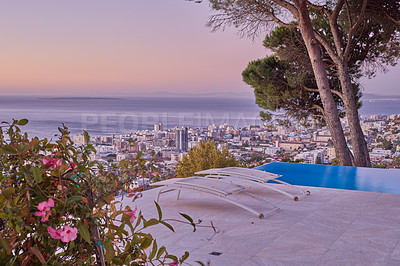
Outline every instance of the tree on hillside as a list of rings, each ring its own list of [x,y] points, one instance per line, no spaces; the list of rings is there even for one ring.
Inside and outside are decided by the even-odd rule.
[[[290,63],[279,60],[276,56],[270,56],[266,58],[250,62],[248,66],[242,73],[243,79],[246,83],[253,87],[257,104],[266,111],[259,112],[264,121],[279,117],[278,121],[285,123],[289,123],[294,119],[305,125],[309,122],[309,118],[311,117],[319,122],[319,124],[324,124],[324,110],[315,83],[305,72],[291,72],[291,68]],[[343,117],[344,114],[340,106],[341,102],[337,102],[340,117]],[[278,112],[275,114],[270,112]]]
[[[327,1],[320,5],[304,0],[295,0],[291,1],[279,0],[210,0],[213,9],[218,13],[210,18],[209,24],[214,30],[231,25],[237,27],[242,35],[254,35],[262,28],[278,25],[286,28],[299,30],[305,45],[311,64],[322,103],[324,107],[325,119],[332,136],[338,160],[340,165],[352,165],[351,156],[348,150],[340,122],[336,103],[331,91],[326,67],[324,63],[322,47],[331,59],[331,67],[336,70],[336,75],[340,83],[344,108],[349,123],[354,153],[354,166],[371,166],[367,147],[358,117],[357,102],[354,93],[352,79],[349,68],[351,60],[365,69],[365,74],[370,74],[367,66],[383,66],[387,64],[395,64],[398,55],[388,43],[389,39],[398,44],[399,34],[399,26],[391,20],[373,9],[373,1],[361,0],[349,1],[339,0],[335,2]],[[315,17],[320,17],[319,21],[325,25],[321,29],[320,24],[313,22]],[[353,57],[352,51],[358,49],[360,50],[359,57]],[[394,1],[388,0],[381,0],[383,4]],[[377,53],[383,51],[382,56],[374,57]],[[399,6],[396,1],[395,9]],[[328,30],[323,29],[328,26]]]
[[[265,47],[273,51],[274,55],[266,58],[250,62],[247,68],[242,72],[243,80],[254,88],[256,99],[256,103],[268,112],[262,111],[260,114],[263,120],[268,120],[274,117],[279,117],[278,121],[295,119],[304,125],[308,125],[310,117],[321,125],[325,125],[324,109],[320,97],[318,89],[304,43],[298,30],[289,29],[282,27],[278,27],[267,36],[264,42]],[[328,75],[331,91],[335,100],[340,118],[344,117],[343,103],[339,81],[335,75],[334,70],[327,65]],[[353,87],[357,102],[357,108],[361,107],[359,100],[361,96],[359,85],[354,82]],[[329,62],[329,57],[325,53],[324,62]],[[269,111],[278,111],[275,115]],[[355,69],[351,69],[353,73],[357,73]]]
[[[193,176],[195,172],[212,168],[219,168],[233,166],[238,166],[238,161],[229,152],[227,147],[225,147],[221,150],[217,149],[215,141],[209,140],[207,141],[200,141],[197,146],[193,147],[183,159],[179,161],[177,166],[175,170],[177,177],[184,177]]]
[[[276,116],[283,118],[295,119],[305,124],[310,116],[315,119],[321,124],[325,124],[324,112],[323,107],[307,53],[299,32],[282,27],[278,27],[267,36],[264,42],[265,47],[273,51],[274,55],[266,58],[250,62],[247,68],[242,73],[244,81],[255,89],[256,103],[261,107],[270,111],[280,111]],[[344,116],[343,104],[339,82],[332,70],[328,74],[330,85],[339,113],[340,118]],[[358,83],[354,83],[353,88],[356,97],[358,109],[361,106],[359,99],[361,95]],[[273,116],[270,112],[263,112],[261,116],[267,120]],[[328,59],[324,57],[324,63]],[[329,65],[326,69],[330,70]]]

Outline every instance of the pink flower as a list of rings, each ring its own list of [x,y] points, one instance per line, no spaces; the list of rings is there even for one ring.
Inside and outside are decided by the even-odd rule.
[[[52,167],[52,169],[56,169],[55,168],[62,165],[62,159],[59,159],[57,160],[53,158],[43,158],[42,160],[45,166]]]
[[[51,213],[50,211],[53,206],[54,208],[54,201],[50,198],[49,197],[48,201],[44,201],[40,203],[39,203],[38,207],[37,207],[39,211],[35,212],[35,216],[40,216],[42,217],[41,221],[43,222],[47,221]]]
[[[47,166],[51,167],[52,166],[54,165],[55,161],[55,159],[53,158],[43,158],[42,160],[44,165]]]
[[[65,226],[60,234],[61,236],[61,241],[65,243],[75,240],[77,236],[77,232],[78,232],[77,228],[72,228],[69,226]]]
[[[137,205],[134,210],[129,212],[130,211],[125,211],[127,215],[128,215],[132,218],[130,218],[130,222],[133,223],[133,222],[137,217],[136,218]]]
[[[50,226],[47,228],[48,232],[53,239],[61,239],[61,233],[64,231],[61,229],[56,230]]]
[[[56,230],[50,226],[47,228],[48,232],[53,239],[61,239],[62,242],[67,243],[76,239],[78,230],[76,229],[78,228],[73,228],[69,226],[64,226],[63,229],[58,229]]]
[[[170,266],[177,266],[180,264],[178,262],[174,260],[174,261],[168,264]]]
[[[62,159],[57,159],[59,160],[55,161],[54,167],[57,167],[62,165]]]

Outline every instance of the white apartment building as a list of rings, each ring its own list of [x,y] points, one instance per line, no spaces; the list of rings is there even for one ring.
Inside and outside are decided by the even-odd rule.
[[[276,155],[281,149],[277,147],[272,147],[272,146],[270,147],[264,147],[264,154],[274,156],[272,155]]]
[[[314,150],[312,151],[304,152],[297,154],[294,158],[294,160],[300,159],[304,159],[304,163],[307,164],[314,164],[318,162],[322,163],[322,164],[326,162],[325,154],[325,150]]]
[[[282,142],[278,140],[277,142],[276,140],[276,145],[274,145],[278,148],[280,148],[286,151],[288,151],[290,152],[300,148],[304,148],[305,146],[305,144],[301,142]]]
[[[148,187],[150,185],[150,181],[149,178],[139,178],[139,179],[132,181],[132,182],[129,187],[131,189],[135,189],[141,187]]]
[[[177,162],[183,159],[183,157],[188,153],[184,152],[179,152],[181,153],[172,153],[171,156],[171,162]]]
[[[392,152],[391,150],[385,150],[381,148],[375,148],[371,151],[374,153],[383,154],[387,156],[389,156],[393,153]]]

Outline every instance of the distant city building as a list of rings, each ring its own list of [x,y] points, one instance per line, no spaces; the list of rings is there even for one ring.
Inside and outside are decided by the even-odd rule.
[[[314,151],[304,152],[300,153],[295,156],[294,159],[295,160],[299,159],[303,159],[305,164],[324,164],[326,161],[325,155],[326,157],[326,155],[324,150],[312,150]]]
[[[276,147],[265,147],[264,149],[264,153],[268,155],[272,155],[270,156],[277,154],[280,150],[280,148]]]
[[[187,153],[183,153],[181,152],[179,153],[172,153],[171,156],[171,162],[177,162],[182,160],[183,158]]]
[[[330,133],[327,131],[323,131],[325,132],[315,132],[313,138],[314,141],[323,141],[327,142],[328,141],[332,138]]]
[[[291,152],[300,148],[304,148],[305,146],[305,144],[301,142],[282,142],[278,140],[275,142],[275,146],[284,150],[287,151]]]
[[[85,142],[83,134],[78,134],[80,135],[75,135],[73,138],[73,140],[74,144],[78,145],[82,145],[86,143]]]
[[[389,156],[393,153],[392,152],[391,150],[387,150],[380,148],[374,148],[372,151],[373,153],[384,154],[388,156]]]
[[[139,178],[139,179],[132,181],[132,182],[129,187],[131,189],[136,189],[142,187],[143,187],[147,188],[150,184],[150,179],[148,178]]]
[[[326,155],[329,160],[334,160],[332,159],[336,158],[336,154],[335,149],[334,147],[327,147],[326,150]]]
[[[280,160],[284,157],[292,160],[303,159],[305,163],[330,163],[336,157],[335,150],[332,146],[330,132],[325,128],[318,127],[312,128],[272,126],[272,125],[257,126],[252,125],[236,129],[229,124],[215,125],[193,128],[182,128],[178,127],[165,129],[162,123],[154,123],[154,130],[147,129],[121,135],[101,136],[90,137],[90,144],[94,145],[96,152],[90,155],[90,160],[103,160],[107,162],[116,162],[133,157],[141,150],[144,160],[150,160],[155,152],[160,160],[156,162],[157,166],[163,172],[173,173],[174,167],[187,151],[198,145],[198,141],[211,139],[219,146],[228,145],[230,153],[234,155],[238,160],[244,161],[249,160],[256,155],[264,158],[269,157],[268,161]],[[367,138],[372,164],[387,164],[389,168],[395,165],[390,165],[392,158],[400,155],[400,146],[398,141],[400,137],[400,115],[392,114],[389,121],[385,115],[362,116],[361,125],[362,129]],[[85,143],[85,137],[81,134],[73,137],[75,144],[80,145]],[[386,150],[381,148],[382,139],[392,142],[392,150]],[[342,125],[345,132],[349,132],[348,124],[342,119]],[[346,139],[351,138],[346,133]]]
[[[386,120],[387,118],[387,116],[385,115],[371,115],[370,118],[372,120]]]
[[[162,123],[157,123],[159,124],[155,124],[154,127],[154,131],[157,132],[165,130],[164,129],[164,128]]]
[[[189,150],[194,149],[192,148],[198,145],[198,141],[189,141],[188,144],[188,149],[191,149]]]
[[[186,127],[179,129],[176,130],[176,150],[179,151],[187,151],[188,149],[188,128]]]

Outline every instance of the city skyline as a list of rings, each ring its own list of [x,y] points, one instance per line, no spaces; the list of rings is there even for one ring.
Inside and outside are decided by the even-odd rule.
[[[21,94],[28,95],[69,95],[92,96],[139,95],[222,95],[252,96],[253,90],[242,81],[241,73],[250,61],[265,57],[269,53],[262,45],[265,33],[254,40],[238,37],[234,29],[230,28],[223,32],[212,32],[205,25],[211,13],[206,1],[200,4],[182,0],[172,0],[168,1],[154,0],[124,2],[96,1],[95,5],[88,2],[57,2],[46,0],[39,2],[21,1],[4,3],[0,13],[3,22],[0,26],[3,35],[0,53],[2,60],[0,67],[0,95]],[[380,73],[373,80],[361,79],[365,93],[385,95],[400,95],[398,88],[400,81],[400,65],[389,69],[387,74]]]

